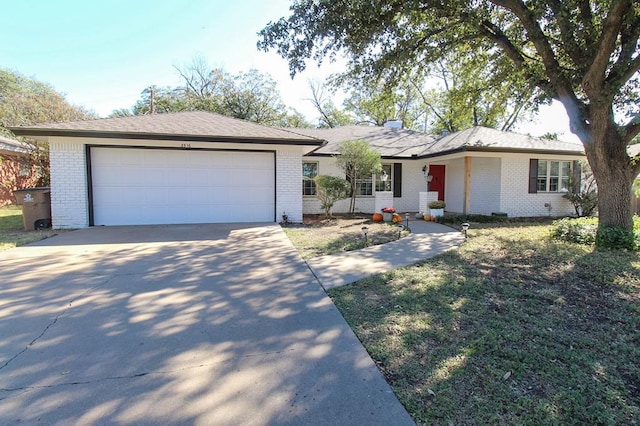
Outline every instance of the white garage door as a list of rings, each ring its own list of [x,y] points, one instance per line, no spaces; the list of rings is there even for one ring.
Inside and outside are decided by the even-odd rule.
[[[90,152],[91,168],[93,219],[93,225],[122,225],[247,222],[273,222],[275,218],[275,168],[274,153],[266,152],[180,150],[112,148],[92,147]]]

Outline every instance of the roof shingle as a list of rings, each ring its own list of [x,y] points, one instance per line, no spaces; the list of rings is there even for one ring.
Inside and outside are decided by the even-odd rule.
[[[14,133],[18,135],[37,137],[42,136],[86,136],[97,137],[149,139],[162,139],[175,138],[181,140],[193,139],[202,140],[241,140],[264,141],[310,145],[321,145],[323,141],[315,139],[282,129],[264,126],[259,124],[203,111],[191,111],[187,112],[170,113],[66,122],[41,124],[37,125],[11,128]]]
[[[397,129],[384,127],[360,126],[345,126],[336,128],[322,129],[288,129],[292,131],[328,141],[327,145],[315,150],[313,155],[338,155],[340,143],[350,140],[365,140],[384,157],[408,158],[436,156],[452,152],[465,151],[493,151],[554,152],[573,153],[579,155],[584,153],[583,145],[575,143],[543,139],[511,132],[502,131],[478,126],[443,136],[436,136],[406,129]]]

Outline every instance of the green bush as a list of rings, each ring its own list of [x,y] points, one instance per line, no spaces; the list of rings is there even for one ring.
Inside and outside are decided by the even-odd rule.
[[[598,219],[593,217],[583,217],[581,218],[565,218],[554,221],[552,227],[552,236],[556,239],[573,243],[592,245],[596,242],[596,238],[598,226]]]
[[[464,222],[485,223],[502,223],[509,222],[512,220],[506,216],[494,215],[466,214],[448,214],[444,216],[438,217],[438,222],[448,224],[459,224]]]
[[[554,221],[552,229],[552,236],[557,239],[574,243],[591,245],[595,244],[598,248],[609,249],[622,249],[637,250],[639,246],[638,243],[640,227],[640,219],[636,216],[634,219],[634,230],[630,231],[619,227],[606,227],[598,228],[598,219],[594,217],[570,218],[566,218]]]
[[[609,249],[620,249],[637,250],[638,246],[634,230],[630,230],[620,227],[601,227],[599,230],[596,241],[596,245],[598,248]]]

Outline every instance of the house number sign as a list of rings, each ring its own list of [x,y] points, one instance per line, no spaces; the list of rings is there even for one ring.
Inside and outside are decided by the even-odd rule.
[[[187,149],[191,148],[191,144],[187,143],[183,143],[182,145],[181,143],[181,148],[186,149]]]

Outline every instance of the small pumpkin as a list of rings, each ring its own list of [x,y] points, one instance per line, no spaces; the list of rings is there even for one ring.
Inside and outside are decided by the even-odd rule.
[[[424,214],[423,219],[426,221],[431,221],[431,215],[427,214]]]
[[[395,223],[399,223],[403,221],[402,216],[401,216],[398,214],[393,214],[392,218],[392,222]]]
[[[382,222],[383,220],[383,215],[380,213],[374,213],[372,216],[372,220],[375,222]]]

